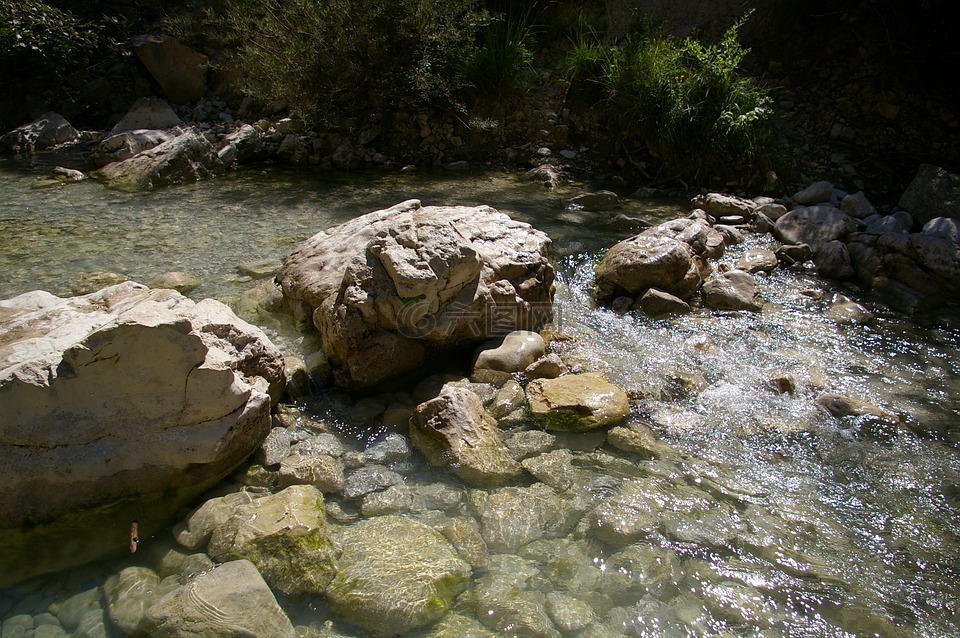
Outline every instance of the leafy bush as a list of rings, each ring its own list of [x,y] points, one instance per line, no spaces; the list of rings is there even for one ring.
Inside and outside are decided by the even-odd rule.
[[[575,44],[568,67],[573,78],[597,83],[602,87],[603,103],[607,116],[627,150],[642,146],[678,177],[705,180],[715,175],[740,177],[747,172],[755,172],[765,155],[772,132],[771,98],[752,78],[741,75],[738,70],[747,50],[740,45],[738,35],[742,20],[731,27],[717,44],[705,44],[692,38],[679,39],[647,32],[631,38],[622,46],[612,47],[585,40]]]
[[[360,119],[372,113],[385,113],[424,103],[453,109],[463,82],[463,72],[472,50],[474,30],[478,15],[472,0],[228,0],[225,8],[219,6],[209,16],[223,30],[225,41],[234,41],[239,49],[232,62],[243,74],[243,89],[264,103],[287,107],[294,113],[321,124],[351,127],[361,124]]]

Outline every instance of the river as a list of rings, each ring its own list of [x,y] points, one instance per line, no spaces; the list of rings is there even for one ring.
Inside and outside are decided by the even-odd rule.
[[[110,270],[142,282],[174,269],[196,275],[201,283],[189,296],[217,298],[244,312],[240,299],[258,283],[242,271],[245,265],[283,258],[311,234],[355,216],[414,197],[426,204],[488,204],[551,235],[557,269],[557,324],[574,339],[565,356],[601,370],[636,397],[634,416],[657,435],[666,448],[646,459],[617,451],[596,435],[561,436],[555,447],[569,449],[586,497],[599,504],[626,483],[638,486],[659,522],[655,532],[624,547],[609,546],[576,524],[547,548],[529,546],[518,551],[539,575],[525,586],[549,597],[559,592],[587,604],[595,622],[562,635],[697,636],[960,636],[960,319],[949,311],[913,318],[800,270],[759,277],[766,306],[761,313],[720,313],[699,309],[687,316],[656,320],[594,307],[589,294],[592,266],[603,248],[638,231],[636,226],[594,223],[594,217],[562,208],[562,199],[578,189],[551,191],[506,172],[318,175],[273,167],[245,169],[211,181],[140,192],[113,191],[91,181],[63,184],[47,180],[48,160],[33,164],[0,162],[0,299],[38,288],[67,296],[84,273]],[[0,618],[39,617],[134,560],[40,578],[0,593]],[[839,393],[876,406],[891,417],[835,419],[813,402],[823,392]],[[685,202],[625,200],[619,213],[653,224],[689,212]],[[330,620],[341,636],[364,635],[330,614],[321,601],[286,602],[293,622],[304,627]],[[836,291],[853,298],[875,313],[866,325],[836,324],[825,311]],[[360,450],[384,435],[344,419],[337,423],[341,436]],[[296,407],[308,418],[331,419],[324,393]],[[298,347],[298,337],[273,322],[263,327],[288,352]],[[416,457],[400,469],[411,485],[436,475],[417,471]],[[721,260],[732,265],[745,247],[767,246],[770,239],[753,237]],[[787,375],[795,382],[795,393],[771,392],[770,381]]]

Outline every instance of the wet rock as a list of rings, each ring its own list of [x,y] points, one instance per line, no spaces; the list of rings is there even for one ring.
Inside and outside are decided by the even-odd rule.
[[[540,379],[529,382],[526,390],[532,416],[540,421],[546,429],[566,431],[583,431],[595,429],[622,421],[629,414],[630,408],[628,396],[621,389],[610,383],[599,373],[586,373],[577,375],[567,375],[554,379]]]
[[[304,302],[314,309],[313,319],[321,334],[324,352],[339,371],[338,384],[365,388],[414,369],[427,361],[430,353],[487,339],[506,330],[537,329],[552,317],[552,288],[554,273],[546,255],[550,242],[547,236],[488,207],[423,207],[414,199],[389,209],[370,213],[314,236],[290,256],[277,276],[289,301]],[[492,319],[494,308],[500,318],[508,316],[508,323]]]
[[[504,553],[514,553],[524,545],[561,529],[565,522],[566,508],[560,497],[549,487],[540,482],[528,487],[508,487],[486,494],[472,493],[473,505],[481,525],[483,539],[492,551]]]
[[[223,153],[226,149],[231,148],[228,159],[241,162],[255,157],[263,151],[263,139],[259,130],[248,124],[243,124],[235,131],[223,137],[223,146],[218,153]],[[278,262],[269,274],[273,276],[280,267]],[[221,156],[224,165],[228,165],[233,162],[227,161]]]
[[[870,223],[865,230],[866,233],[877,235],[883,235],[888,233],[907,234],[912,226],[913,221],[909,214],[902,211],[896,214],[883,216]]]
[[[91,611],[101,611],[100,603],[101,595],[99,587],[90,587],[71,596],[58,605],[56,615],[61,625],[68,631],[73,632],[80,626],[84,616]]]
[[[206,92],[206,76],[209,65],[207,57],[182,44],[175,38],[167,36],[141,35],[132,38],[132,47],[134,52],[170,99],[177,104],[193,103],[203,98]]]
[[[760,294],[753,276],[741,270],[731,270],[723,273],[717,273],[703,284],[701,293],[705,304],[716,310],[729,310],[733,311],[744,310],[758,312],[763,308],[763,299]]]
[[[291,448],[291,454],[297,454],[305,456],[314,455],[326,455],[338,458],[343,456],[348,450],[336,435],[328,432],[309,437],[295,444]]]
[[[329,542],[329,528],[326,518],[323,496],[316,487],[305,485],[296,485],[241,506],[224,524],[214,530],[208,549],[209,556],[220,563],[243,558],[252,562],[272,588],[289,595],[322,595],[336,572],[335,553]]]
[[[103,181],[111,186],[133,188],[146,188],[193,181],[219,173],[224,168],[209,142],[205,137],[193,129],[187,129],[176,137],[155,147],[137,154],[129,159],[109,164],[93,172],[90,176]]]
[[[292,485],[312,485],[322,492],[327,493],[339,492],[344,484],[344,467],[343,462],[336,458],[325,455],[290,455],[281,462],[279,470],[279,487],[283,488]]]
[[[181,133],[181,128],[159,130],[147,129],[137,129],[118,133],[107,137],[100,141],[94,154],[90,157],[89,161],[92,166],[99,168],[111,163],[127,160],[142,152],[153,148],[171,140]]]
[[[846,245],[840,241],[831,241],[823,245],[813,258],[819,276],[834,279],[850,279],[856,276]]]
[[[252,563],[246,560],[235,560],[223,564],[210,571],[200,575],[193,581],[166,595],[149,608],[136,629],[139,635],[148,635],[160,638],[185,638],[202,635],[212,638],[225,638],[237,636],[256,636],[260,638],[295,638],[296,633],[289,619],[279,606],[274,595]]]
[[[510,555],[494,556],[490,570],[479,579],[473,597],[473,607],[478,618],[488,627],[497,631],[534,638],[560,638],[561,634],[553,624],[546,612],[547,606],[546,596],[536,589],[535,582],[539,575],[532,561]]]
[[[807,244],[816,253],[824,243],[836,240],[841,240],[857,230],[857,223],[855,219],[835,207],[824,205],[819,205],[794,209],[778,220],[774,226],[773,233],[778,240],[786,244]]]
[[[98,272],[87,273],[81,276],[73,286],[71,290],[73,294],[78,296],[91,294],[108,287],[113,286],[129,281],[129,278],[125,275],[117,273],[100,271]]]
[[[458,516],[450,521],[439,530],[450,542],[460,556],[464,559],[475,569],[487,569],[489,562],[489,552],[486,544],[482,537],[479,525],[475,519],[469,516]]]
[[[110,636],[106,624],[106,617],[103,611],[98,609],[87,612],[81,619],[73,634],[73,638],[107,638]]]
[[[778,394],[787,394],[794,395],[796,391],[796,382],[794,376],[788,373],[780,374],[771,377],[768,382],[769,387]]]
[[[594,614],[589,604],[565,593],[557,592],[552,592],[546,595],[547,611],[549,616],[557,628],[564,632],[573,632],[581,630],[591,624],[594,620]]]
[[[949,240],[956,244],[960,244],[960,219],[952,219],[940,217],[929,221],[923,226],[922,233],[932,236]]]
[[[292,434],[289,429],[282,427],[275,427],[271,429],[260,448],[260,459],[262,464],[267,467],[271,467],[279,464],[290,455],[292,440]]]
[[[145,613],[160,597],[160,580],[155,571],[145,567],[127,567],[106,580],[102,586],[107,617],[114,628],[129,635],[135,631]]]
[[[750,220],[758,206],[756,202],[729,194],[711,192],[694,197],[690,204],[701,209],[714,218],[729,215],[739,215]]]
[[[576,469],[573,463],[574,458],[569,449],[559,449],[525,459],[520,464],[539,481],[560,492],[570,489],[576,484],[585,482],[584,473]]]
[[[523,389],[516,380],[510,379],[498,390],[489,405],[489,413],[494,419],[499,420],[516,411],[525,409],[526,403],[526,397]]]
[[[454,599],[468,584],[471,574],[470,565],[459,557],[445,538],[425,525],[397,516],[384,516],[362,521],[339,531],[335,541],[341,551],[338,562],[339,568],[325,595],[334,610],[363,629],[378,635],[394,635],[406,633],[434,622],[448,611]]]
[[[522,459],[534,455],[544,453],[550,450],[556,442],[556,436],[542,430],[527,430],[512,432],[506,436],[506,443],[512,455],[515,459]]]
[[[723,224],[717,224],[712,228],[721,235],[726,246],[737,245],[743,244],[745,240],[743,233],[735,227]]]
[[[620,206],[619,196],[615,193],[610,191],[603,190],[592,193],[585,193],[572,198],[566,203],[570,207],[579,208],[584,210],[597,212],[611,210]]]
[[[197,288],[200,284],[200,280],[196,277],[188,273],[180,271],[172,271],[157,276],[147,282],[147,287],[158,289],[168,289],[175,290],[183,294],[187,294]]]
[[[192,511],[183,522],[174,527],[173,532],[178,543],[187,549],[196,551],[206,547],[214,530],[222,525],[242,506],[248,504],[254,500],[254,496],[248,492],[235,492],[221,497],[210,499]]]
[[[595,279],[598,300],[608,300],[624,294],[634,297],[653,287],[663,290],[684,299],[689,298],[700,287],[701,277],[692,251],[686,243],[667,237],[637,235],[611,247],[596,268]]]
[[[674,550],[643,543],[636,543],[628,546],[610,556],[607,562],[607,568],[603,575],[601,590],[609,595],[622,595],[626,593],[643,595],[650,594],[659,598],[669,598],[677,591],[683,572],[683,566],[678,555]]]
[[[500,638],[502,634],[486,628],[475,618],[455,612],[451,612],[438,621],[429,631],[426,638]]]
[[[924,233],[901,234],[893,233],[878,236],[861,233],[852,237],[847,245],[853,266],[861,283],[895,307],[906,310],[939,307],[949,300],[960,297],[960,245],[948,239]]]
[[[848,195],[842,199],[840,209],[846,213],[858,219],[863,219],[876,213],[876,209],[869,201],[863,191],[859,191],[853,194]]]
[[[129,131],[167,129],[181,126],[183,123],[170,106],[162,99],[151,97],[144,97],[137,100],[128,111],[111,130],[108,137],[115,136]]]
[[[0,424],[0,456],[5,459],[7,489],[0,497],[0,560],[6,567],[0,581],[80,564],[125,549],[129,544],[129,531],[116,521],[139,519],[142,535],[167,525],[177,510],[220,481],[256,450],[270,428],[271,402],[283,392],[282,355],[259,329],[239,319],[224,304],[210,299],[196,303],[171,290],[151,290],[130,281],[86,296],[62,299],[38,290],[1,302],[2,332],[9,336],[0,350],[0,391],[7,414]],[[42,524],[27,537],[17,531],[18,526]]]
[[[372,445],[365,450],[365,455],[370,462],[383,465],[406,460],[412,455],[410,440],[405,436],[398,433],[390,433],[383,440]]]
[[[543,164],[532,169],[525,174],[526,179],[536,182],[542,183],[546,187],[553,189],[559,184],[568,181],[560,170],[549,164]]]
[[[832,416],[838,419],[853,416],[861,416],[870,414],[875,415],[885,415],[881,409],[854,398],[839,394],[829,393],[818,396],[814,402]]]
[[[647,426],[639,423],[631,423],[625,426],[618,426],[610,429],[607,433],[607,441],[614,447],[620,450],[637,454],[647,457],[658,457],[671,452],[671,448],[659,440],[655,433]]]
[[[499,339],[488,342],[478,348],[474,364],[474,369],[485,369],[506,372],[521,372],[544,354],[545,347],[543,339],[538,333],[530,331],[513,331]]]
[[[686,314],[690,312],[691,308],[689,304],[681,299],[666,292],[654,288],[650,288],[634,303],[633,310],[638,308],[646,315],[652,317],[661,317],[679,314]]]
[[[696,255],[712,259],[718,259],[723,256],[725,243],[723,235],[717,231],[708,223],[701,220],[688,218],[671,220],[650,228],[642,232],[642,236],[668,237],[687,244]]]
[[[761,205],[756,211],[756,215],[762,215],[772,222],[775,222],[785,215],[788,211],[784,205],[774,202]]]
[[[775,252],[779,262],[785,266],[790,266],[810,260],[813,256],[813,252],[809,245],[805,244],[794,244],[796,245],[787,244],[779,247]]]
[[[529,379],[546,378],[556,378],[568,372],[568,369],[558,354],[550,353],[543,356],[528,366],[524,371],[524,376]]]
[[[381,465],[369,465],[360,467],[347,475],[341,491],[345,499],[358,499],[370,493],[381,490],[401,482],[403,477]]]
[[[776,269],[779,264],[776,254],[773,251],[765,249],[752,249],[745,252],[740,258],[737,263],[736,268],[743,271],[753,274],[760,272],[768,273]]]
[[[929,164],[920,165],[918,172],[899,200],[899,206],[910,212],[919,223],[923,224],[937,217],[960,219],[960,175],[949,173],[943,169]]]
[[[78,182],[83,180],[87,177],[80,171],[59,166],[52,168],[51,177],[57,181],[66,182]]]
[[[699,528],[691,521],[706,520],[713,511],[719,508],[719,504],[705,492],[656,477],[650,477],[623,482],[614,494],[607,498],[595,508],[590,518],[591,533],[597,538],[615,546],[624,546],[655,533],[665,533],[679,540],[687,542],[703,540],[705,534],[710,540],[722,544],[738,532],[733,524],[735,513],[731,510],[723,510],[720,522],[709,526],[705,524]]]
[[[818,181],[808,186],[795,194],[792,199],[797,203],[803,205],[813,205],[827,202],[832,198],[834,188],[833,184],[827,181]]]
[[[0,137],[0,152],[15,153],[30,153],[50,148],[58,145],[76,141],[79,137],[77,130],[60,114],[53,112],[48,112],[32,122],[17,128],[5,134]]]
[[[413,445],[424,454],[431,464],[438,467],[452,466],[455,473],[468,483],[480,485],[497,485],[518,479],[522,469],[510,455],[502,440],[502,434],[493,418],[486,412],[476,394],[470,390],[448,384],[444,386],[439,396],[418,406],[410,423],[410,434]]]

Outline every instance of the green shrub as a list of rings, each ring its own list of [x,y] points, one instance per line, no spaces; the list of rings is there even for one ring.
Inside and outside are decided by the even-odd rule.
[[[422,104],[456,109],[458,93],[463,84],[463,70],[471,54],[477,15],[473,0],[228,0],[225,9],[219,7],[208,15],[223,31],[223,41],[238,46],[232,63],[243,75],[242,88],[265,104],[287,107],[295,114],[328,126],[353,127],[371,113],[385,113]]]
[[[719,42],[707,45],[692,38],[680,39],[656,34],[647,29],[616,48],[587,41],[575,43],[568,66],[572,78],[599,83],[607,118],[627,152],[642,148],[661,161],[665,170],[680,178],[705,181],[714,176],[742,177],[749,173],[759,173],[772,135],[771,99],[761,86],[738,70],[747,50],[740,45],[737,34],[746,17],[730,28]]]

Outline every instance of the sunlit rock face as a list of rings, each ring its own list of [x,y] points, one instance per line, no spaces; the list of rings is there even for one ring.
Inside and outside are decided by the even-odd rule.
[[[324,351],[338,371],[338,384],[363,389],[421,366],[435,352],[471,344],[518,329],[537,329],[552,317],[554,269],[547,259],[550,241],[547,235],[488,207],[422,207],[415,199],[387,209],[373,212],[314,235],[287,259],[277,278],[295,315],[310,316],[321,334]]]
[[[270,429],[271,402],[280,396],[284,384],[282,355],[259,329],[237,318],[229,308],[213,299],[196,303],[172,290],[152,290],[130,281],[88,295],[63,299],[38,290],[0,303],[0,459],[0,478],[5,488],[0,494],[0,563],[23,569],[4,569],[0,581],[78,564],[128,548],[131,520],[138,519],[143,534],[152,533],[188,500],[220,480],[256,449]],[[73,532],[61,534],[58,526],[70,524]],[[24,526],[33,526],[29,538],[19,532]]]

